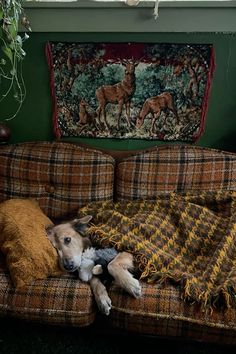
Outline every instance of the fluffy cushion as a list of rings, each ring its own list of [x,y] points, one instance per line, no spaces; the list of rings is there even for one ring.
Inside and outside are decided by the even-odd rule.
[[[37,279],[42,279],[52,275],[59,275],[61,272],[58,265],[58,260],[56,251],[48,239],[45,230],[45,226],[52,224],[51,220],[44,214],[35,200],[25,199],[10,199],[0,204],[0,244],[1,250],[6,256],[6,260],[7,264],[13,284],[17,288],[23,287]]]

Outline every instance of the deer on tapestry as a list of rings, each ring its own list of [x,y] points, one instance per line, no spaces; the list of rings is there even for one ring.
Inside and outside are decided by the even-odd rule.
[[[168,92],[163,92],[163,93],[157,96],[151,97],[147,99],[146,100],[143,105],[138,118],[137,117],[136,126],[138,128],[140,128],[143,124],[145,118],[150,112],[152,115],[152,122],[150,130],[150,135],[155,135],[155,134],[154,130],[156,121],[160,116],[163,111],[165,114],[165,119],[167,116],[167,112],[171,111],[175,117],[178,124],[179,120],[177,112],[175,108],[172,95]]]
[[[101,117],[103,116],[105,126],[109,131],[109,126],[107,122],[106,111],[106,105],[109,103],[118,104],[117,129],[120,129],[120,123],[123,107],[125,104],[126,113],[125,117],[129,128],[131,126],[130,119],[130,105],[131,99],[135,91],[135,68],[139,63],[133,60],[129,59],[130,60],[122,60],[121,64],[125,66],[125,74],[123,80],[113,85],[103,85],[99,87],[96,91],[96,97],[98,101],[97,115],[100,126],[101,124]]]

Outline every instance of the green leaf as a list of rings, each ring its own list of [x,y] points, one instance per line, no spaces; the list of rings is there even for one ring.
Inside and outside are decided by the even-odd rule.
[[[7,57],[8,58],[10,59],[11,63],[13,63],[13,55],[12,50],[8,47],[4,46],[6,47],[2,47],[2,49],[4,53]]]
[[[11,22],[13,23],[8,26],[8,31],[13,38],[15,39],[17,35],[18,27],[18,25],[16,21],[14,20]]]

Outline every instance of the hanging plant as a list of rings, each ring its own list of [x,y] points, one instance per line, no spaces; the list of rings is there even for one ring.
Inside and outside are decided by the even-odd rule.
[[[26,96],[26,91],[22,71],[22,62],[26,54],[23,48],[23,42],[29,37],[26,33],[21,36],[18,32],[19,21],[28,31],[31,31],[28,19],[27,18],[22,7],[22,0],[0,0],[0,104],[9,97],[14,97],[14,104],[9,106],[13,108],[13,113],[10,112],[8,117],[0,117],[1,120],[9,121],[17,115],[21,108]]]

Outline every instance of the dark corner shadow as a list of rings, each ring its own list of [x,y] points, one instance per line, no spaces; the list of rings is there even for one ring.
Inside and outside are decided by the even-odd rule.
[[[222,150],[236,153],[236,132],[233,133],[227,136],[223,137],[217,141],[216,140],[214,144],[212,144],[211,148],[219,149]]]

